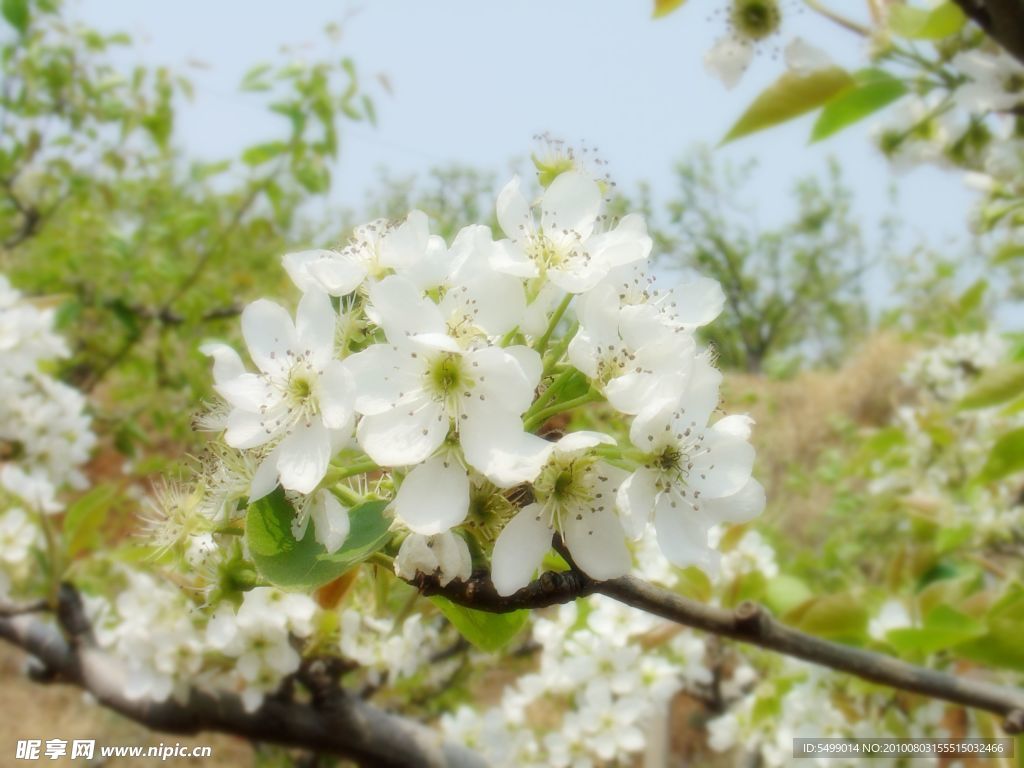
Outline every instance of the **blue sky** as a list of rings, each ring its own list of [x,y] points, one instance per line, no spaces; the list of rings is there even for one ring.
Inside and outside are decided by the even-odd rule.
[[[272,0],[76,0],[74,12],[100,28],[130,31],[139,43],[131,55],[150,64],[166,64],[189,73],[196,85],[196,98],[180,116],[178,140],[191,153],[212,157],[235,156],[241,147],[278,134],[275,118],[236,91],[242,74],[255,63],[324,49],[323,26],[347,18],[337,53],[352,56],[363,75],[385,74],[394,93],[377,92],[379,127],[351,126],[344,135],[335,202],[356,208],[382,166],[402,175],[454,160],[500,171],[531,150],[533,134],[544,132],[599,148],[614,179],[627,189],[640,179],[651,181],[656,201],[671,190],[671,166],[694,142],[715,143],[744,108],[781,70],[781,45],[794,34],[802,34],[828,50],[841,64],[861,65],[860,39],[804,10],[790,14],[780,42],[769,46],[737,88],[729,92],[703,71],[702,55],[724,31],[724,21],[713,12],[721,0],[692,0],[668,19],[652,21],[648,0],[521,0],[500,2],[473,0],[367,0],[362,6],[341,0],[276,1]],[[759,217],[768,222],[782,212],[788,190],[799,173],[821,168],[827,155],[839,157],[866,221],[885,213],[888,186],[895,180],[900,192],[899,214],[912,236],[926,236],[932,243],[966,242],[965,213],[971,197],[956,174],[926,167],[897,177],[868,140],[868,122],[820,145],[807,147],[808,118],[717,150],[726,159],[758,157],[762,165],[752,189]]]

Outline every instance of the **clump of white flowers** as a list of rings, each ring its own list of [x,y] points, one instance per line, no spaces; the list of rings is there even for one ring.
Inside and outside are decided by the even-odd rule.
[[[43,516],[60,512],[64,508],[63,491],[83,487],[86,481],[81,469],[96,442],[82,395],[50,374],[53,361],[69,354],[63,339],[54,330],[54,311],[24,297],[0,274],[0,355],[4,356],[0,372],[0,595],[15,589],[38,572],[36,554],[44,551]]]
[[[560,606],[551,617],[535,620],[532,637],[540,646],[538,669],[520,677],[503,691],[499,706],[480,712],[465,705],[441,720],[442,730],[450,737],[480,752],[491,766],[568,766],[629,764],[648,748],[673,695],[683,689],[710,685],[712,678],[705,662],[705,641],[687,631],[679,631],[656,617],[633,610],[607,597],[592,597],[588,601]]]
[[[875,495],[889,494],[901,499],[916,515],[946,528],[964,530],[967,539],[982,543],[1011,538],[1024,519],[1019,484],[1012,474],[989,482],[972,482],[983,475],[990,453],[1002,435],[1024,426],[1024,415],[1014,409],[995,407],[961,408],[960,403],[984,375],[1005,362],[1011,347],[1001,335],[988,332],[958,335],[914,355],[905,366],[901,378],[913,393],[913,401],[896,408],[888,449],[874,460],[868,490]]]
[[[215,389],[227,403],[205,419],[238,454],[215,461],[205,487],[234,488],[225,509],[222,493],[214,505],[228,518],[281,485],[297,519],[292,528],[299,539],[309,523],[328,552],[344,551],[349,510],[370,498],[388,499],[394,530],[405,537],[394,567],[403,577],[436,572],[444,583],[488,564],[499,593],[507,596],[529,583],[558,538],[578,567],[599,581],[620,576],[632,569],[631,544],[653,526],[663,554],[677,566],[697,565],[713,574],[718,562],[707,537],[715,524],[749,520],[764,507],[764,491],[751,474],[754,457],[748,417],[719,415],[719,374],[694,333],[719,315],[725,300],[718,283],[693,274],[668,287],[647,267],[653,246],[642,217],[633,213],[614,220],[606,211],[608,183],[567,162],[535,198],[517,176],[501,190],[495,207],[501,233],[476,224],[460,230],[450,243],[432,233],[426,215],[416,210],[402,221],[375,221],[358,228],[349,244],[338,250],[310,250],[285,256],[285,267],[302,294],[294,320],[284,307],[264,299],[253,303],[242,314],[242,329],[255,373],[227,346],[214,342],[203,348],[214,358]],[[620,433],[566,429],[567,417],[590,403],[600,404],[626,428]]]

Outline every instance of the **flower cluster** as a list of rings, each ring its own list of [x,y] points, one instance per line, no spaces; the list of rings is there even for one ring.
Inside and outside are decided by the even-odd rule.
[[[251,504],[281,486],[295,511],[294,533],[300,538],[311,521],[317,540],[331,553],[345,546],[350,508],[366,499],[365,489],[390,499],[396,527],[405,536],[395,567],[402,576],[438,572],[443,582],[470,575],[474,553],[490,554],[492,579],[502,595],[527,585],[558,536],[575,564],[597,580],[618,577],[632,568],[628,539],[639,539],[652,524],[663,552],[675,565],[716,569],[707,534],[717,522],[749,520],[764,508],[764,491],[752,477],[751,421],[745,416],[716,417],[721,376],[694,334],[718,315],[725,301],[718,283],[692,274],[666,289],[647,266],[652,247],[643,218],[633,213],[613,221],[605,211],[607,184],[568,166],[532,201],[516,177],[501,190],[495,207],[503,238],[476,224],[459,231],[450,244],[430,232],[428,217],[416,210],[400,221],[375,221],[359,227],[345,248],[289,253],[283,264],[302,294],[294,319],[284,307],[264,299],[245,307],[241,326],[255,372],[227,345],[212,342],[203,348],[214,360],[215,388],[225,403],[204,419],[237,454],[219,456],[204,485],[232,490],[217,497],[230,518],[246,500]],[[602,403],[628,425],[628,436],[587,429],[566,430],[566,414],[587,403]]]
[[[708,722],[709,745],[716,751],[745,755],[759,764],[771,767],[791,765],[793,760],[793,739],[800,738],[949,738],[953,735],[943,722],[948,706],[941,702],[916,700],[896,701],[889,692],[881,692],[862,682],[800,661],[782,657],[770,677],[764,678],[734,702],[727,711]],[[832,755],[808,759],[808,764],[826,766],[857,766],[863,764],[863,756]],[[902,758],[881,757],[881,765],[903,765]],[[940,765],[939,759],[932,759],[931,765]]]
[[[536,620],[532,637],[541,646],[538,670],[522,676],[504,690],[499,705],[481,713],[465,705],[442,719],[441,728],[450,737],[480,752],[492,766],[552,766],[556,767],[629,764],[647,748],[672,696],[681,689],[710,684],[712,676],[705,664],[705,641],[687,632],[680,632],[654,617],[633,610],[608,598],[596,597],[587,601],[563,606],[551,617]]]
[[[966,530],[968,539],[981,543],[1009,538],[1024,519],[1024,506],[1020,504],[1019,485],[1010,477],[979,483],[974,481],[983,475],[990,453],[1002,435],[1024,426],[1022,414],[998,407],[960,408],[960,402],[985,372],[992,371],[1006,359],[1010,348],[1004,338],[994,333],[962,334],[917,354],[906,363],[902,378],[916,396],[912,402],[896,409],[888,448],[872,464],[869,492],[880,497],[886,495],[899,497],[915,514],[947,528]]]
[[[81,393],[55,379],[45,370],[51,361],[69,354],[64,341],[53,330],[54,312],[26,300],[0,275],[0,350],[5,360],[0,376],[0,486],[36,512],[53,513],[63,508],[58,496],[65,487],[83,487],[85,479],[80,470],[95,443]]]

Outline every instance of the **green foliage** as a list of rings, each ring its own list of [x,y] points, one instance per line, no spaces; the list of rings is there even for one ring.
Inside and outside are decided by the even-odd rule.
[[[499,650],[510,642],[525,626],[529,618],[529,611],[520,610],[504,613],[491,613],[467,608],[456,604],[439,595],[429,598],[448,620],[470,643],[481,651],[494,652]]]
[[[940,605],[927,615],[921,627],[895,629],[886,633],[886,641],[902,654],[927,654],[949,649],[979,637],[985,633],[984,624],[945,605]]]
[[[758,96],[727,133],[722,143],[726,143],[787,121],[823,106],[839,94],[855,85],[854,79],[843,69],[835,66],[806,73],[789,70]]]
[[[372,104],[360,88],[354,63],[338,57],[301,64],[263,65],[248,72],[241,86],[284,121],[281,133],[240,151],[238,157],[204,162],[187,157],[175,145],[176,107],[192,86],[170,69],[139,67],[126,71],[114,63],[114,50],[132,44],[127,35],[104,34],[63,19],[59,3],[6,0],[3,17],[25,33],[3,38],[4,84],[0,97],[4,131],[0,139],[0,243],[4,269],[18,287],[60,306],[61,331],[70,337],[73,354],[62,375],[70,383],[94,394],[101,417],[122,426],[115,447],[130,456],[144,434],[151,441],[195,442],[188,422],[197,405],[209,396],[208,364],[195,349],[198,338],[233,334],[240,305],[257,295],[279,294],[286,288],[278,257],[306,239],[312,222],[302,213],[311,196],[327,193],[332,181],[329,167],[339,151],[342,123],[372,118]]]
[[[935,40],[951,36],[959,32],[966,22],[966,17],[960,7],[953,2],[946,1],[928,9],[901,3],[893,4],[889,9],[889,27],[892,32],[904,38],[919,40]]]
[[[1001,436],[992,448],[981,474],[982,478],[987,481],[994,481],[1024,470],[1024,427],[1010,431]]]
[[[382,501],[371,501],[350,509],[350,533],[338,552],[330,553],[315,540],[314,525],[310,524],[301,540],[297,540],[292,533],[291,526],[296,513],[280,488],[272,494],[250,505],[246,519],[246,539],[252,559],[260,574],[271,583],[282,588],[308,590],[321,586],[337,578],[381,549],[390,538],[389,529],[390,521],[382,514],[388,503]]]
[[[654,0],[653,18],[660,18],[668,15],[683,5],[686,0]]]
[[[813,127],[811,137],[812,142],[820,141],[871,115],[900,98],[907,93],[907,88],[902,82],[883,70],[877,69],[866,69],[854,74],[854,83],[828,100],[821,111]]]
[[[750,162],[739,168],[714,161],[710,155],[700,152],[678,166],[678,195],[667,205],[672,227],[655,231],[668,266],[690,267],[720,282],[727,300],[726,310],[704,334],[715,348],[722,366],[761,371],[770,358],[779,359],[784,353],[832,361],[868,325],[860,281],[868,263],[862,239],[863,227],[854,221],[849,193],[835,164],[824,179],[811,177],[798,181],[793,194],[795,210],[789,220],[771,229],[761,228],[742,201],[755,165]]]
[[[1003,404],[1024,394],[1024,362],[1010,362],[984,371],[970,390],[961,400],[959,406],[964,409],[975,409],[992,407]]]

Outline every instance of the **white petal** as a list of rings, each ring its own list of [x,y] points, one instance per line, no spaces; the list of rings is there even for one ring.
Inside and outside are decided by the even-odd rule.
[[[357,436],[362,449],[380,466],[406,466],[420,463],[433,453],[443,442],[449,430],[449,420],[440,404],[428,399],[416,399],[385,412],[364,416],[357,429]]]
[[[272,439],[273,435],[268,433],[263,421],[264,417],[253,411],[234,409],[228,416],[224,438],[226,443],[230,446],[241,449],[257,447]]]
[[[705,69],[715,76],[728,88],[734,87],[748,67],[753,55],[753,45],[729,36],[720,39],[706,54],[704,58]]]
[[[515,352],[497,347],[487,347],[468,353],[465,357],[465,365],[469,375],[475,379],[475,385],[471,391],[475,400],[482,394],[489,405],[519,414],[526,410],[533,401],[535,389],[539,381],[541,366],[539,355],[533,350],[523,347],[515,348]]]
[[[516,241],[520,241],[524,234],[524,227],[530,226],[531,218],[528,204],[521,191],[520,178],[516,174],[505,186],[500,192],[497,199],[496,208],[497,219],[506,236]]]
[[[490,257],[490,265],[496,272],[520,278],[533,278],[539,274],[539,270],[535,263],[528,257],[521,247],[511,240],[504,240],[496,243]]]
[[[582,430],[566,434],[556,442],[554,452],[563,456],[579,453],[602,444],[615,445],[615,440],[610,436],[599,432]]]
[[[486,407],[486,403],[470,400],[466,407],[465,416],[460,425],[460,439],[467,462],[499,487],[506,488],[535,479],[552,451],[554,444],[524,431],[521,418],[515,414],[498,407]]]
[[[330,251],[319,249],[288,253],[282,259],[282,265],[294,284],[303,292],[320,287],[317,280],[309,273],[309,264],[322,259],[328,259],[332,256]]]
[[[395,500],[395,514],[415,533],[430,535],[442,533],[459,524],[465,519],[469,506],[469,480],[465,469],[447,457],[436,456],[415,467],[402,482]]]
[[[250,483],[248,500],[250,504],[264,497],[273,491],[278,486],[278,474],[277,463],[278,453],[276,449],[266,456],[257,469]]]
[[[600,190],[596,182],[586,174],[576,171],[567,171],[558,175],[545,192],[541,203],[543,232],[557,235],[566,230],[575,233],[584,240],[590,236],[600,210],[602,197]]]
[[[330,360],[318,382],[318,400],[323,424],[330,429],[344,430],[351,427],[355,396],[355,383],[354,378],[348,367],[338,360]]]
[[[719,556],[708,544],[707,536],[710,525],[705,516],[693,508],[688,501],[675,494],[663,494],[658,503],[655,513],[655,524],[659,546],[667,558],[678,567],[697,566],[710,575],[717,573]]]
[[[833,59],[824,50],[812,45],[800,37],[796,37],[785,47],[784,56],[786,66],[799,74],[804,75],[817,70],[825,69],[835,66]]]
[[[726,298],[719,281],[698,275],[693,276],[677,285],[670,291],[671,299],[675,306],[670,308],[670,313],[675,321],[680,325],[687,328],[695,328],[710,324],[722,311]]]
[[[712,427],[713,430],[722,434],[731,436],[745,441],[750,439],[754,422],[752,418],[745,414],[733,414],[722,418],[716,422]]]
[[[333,254],[333,257],[311,262],[307,268],[308,272],[318,283],[322,290],[333,296],[344,296],[350,293],[360,286],[367,276],[367,269],[365,264],[359,260],[347,254]]]
[[[530,504],[513,517],[498,536],[493,552],[491,578],[498,594],[504,596],[510,595],[528,584],[551,547],[553,532],[541,517],[541,508],[536,504]]]
[[[577,565],[593,579],[602,580],[617,578],[627,573],[631,565],[630,554],[625,542],[625,536],[622,526],[613,512],[608,508],[604,510],[584,511],[580,513],[580,519],[570,514],[563,524],[567,547]]]
[[[350,528],[350,520],[348,511],[330,491],[324,489],[319,491],[313,503],[311,515],[315,530],[316,541],[322,544],[328,552],[332,554],[341,548],[348,536]]]
[[[703,498],[710,499],[731,495],[739,491],[750,478],[756,452],[749,443],[731,436],[709,430],[705,433],[704,450],[692,458],[692,465],[687,480],[689,485],[700,491]]]
[[[435,537],[435,547],[441,571],[440,583],[444,586],[454,579],[468,581],[472,575],[472,559],[467,543],[461,536],[448,532]]]
[[[403,223],[385,235],[380,246],[380,264],[398,270],[411,267],[421,260],[426,252],[429,239],[429,218],[421,211],[415,210],[410,212]]]
[[[369,415],[376,414],[392,409],[403,395],[417,387],[416,374],[420,366],[408,351],[401,351],[388,344],[375,344],[345,359],[342,363],[352,376],[355,389],[355,407],[358,412]]]
[[[382,280],[371,285],[368,292],[373,312],[373,318],[384,330],[391,343],[401,343],[408,335],[429,333],[446,334],[446,327],[440,311],[434,303],[422,295],[412,282],[399,275],[390,275]]]
[[[652,470],[645,468],[639,468],[622,483],[617,494],[617,500],[625,530],[630,537],[636,539],[641,538],[649,523],[653,514],[657,493],[655,484],[656,474]]]
[[[327,431],[319,420],[314,420],[308,424],[298,423],[278,447],[279,454],[277,464],[281,484],[284,488],[302,493],[311,493],[325,476],[331,456],[331,444]]]
[[[272,407],[282,398],[280,392],[271,386],[266,376],[249,373],[243,373],[237,377],[219,382],[213,387],[232,407],[258,413],[263,406]]]
[[[246,306],[241,317],[241,327],[251,357],[260,370],[269,373],[280,373],[288,363],[288,352],[294,348],[296,339],[295,328],[287,311],[279,305],[265,299],[260,299]]]
[[[750,478],[744,486],[734,494],[719,498],[709,498],[701,500],[701,507],[710,519],[721,522],[742,523],[750,521],[762,513],[766,504],[766,495],[763,487],[755,478]]]
[[[687,425],[694,424],[700,428],[705,427],[719,400],[719,389],[722,379],[721,372],[712,366],[706,355],[702,355],[695,360],[693,371],[686,391],[679,405],[681,413],[680,420]]]
[[[297,353],[309,353],[309,360],[315,369],[321,369],[333,358],[335,333],[337,317],[327,294],[318,289],[306,292],[301,299],[297,309],[295,326],[297,338]]]
[[[215,383],[220,383],[237,377],[245,373],[245,367],[238,353],[231,347],[226,344],[218,342],[206,342],[200,346],[200,353],[213,358],[213,375]]]

